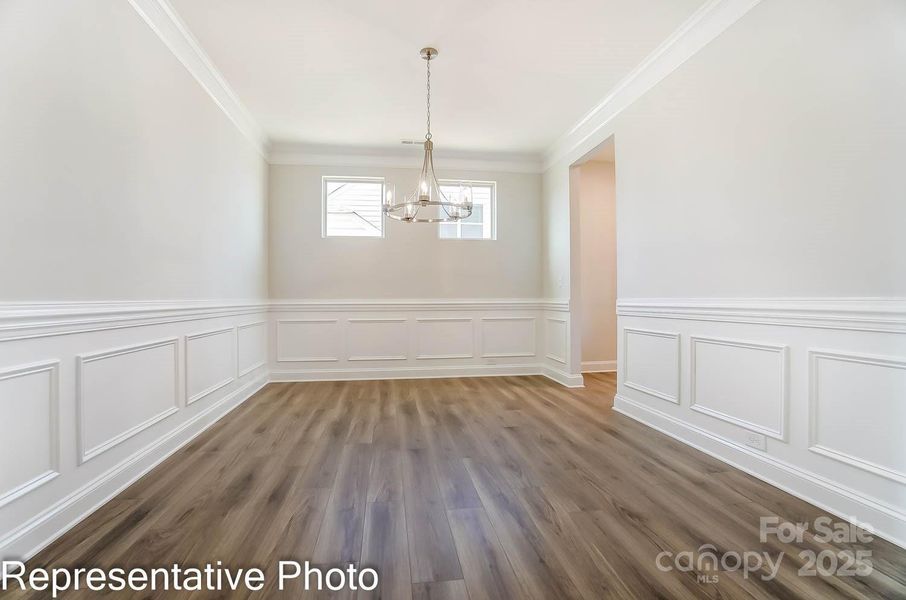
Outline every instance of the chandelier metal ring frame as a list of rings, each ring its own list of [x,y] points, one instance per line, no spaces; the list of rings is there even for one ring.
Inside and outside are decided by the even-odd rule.
[[[415,190],[398,203],[394,201],[392,187],[385,188],[383,207],[384,214],[395,220],[411,223],[429,223],[458,222],[471,216],[473,207],[471,186],[466,183],[460,184],[456,197],[452,198],[443,193],[436,177],[433,160],[433,145],[431,129],[431,107],[430,103],[431,85],[431,61],[439,55],[436,49],[428,47],[421,50],[420,54],[427,64],[427,96],[426,100],[427,130],[425,138],[423,163]]]

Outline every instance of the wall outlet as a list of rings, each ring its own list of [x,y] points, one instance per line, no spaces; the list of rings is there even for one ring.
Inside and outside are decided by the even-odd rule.
[[[746,432],[745,437],[744,443],[748,446],[762,451],[766,451],[766,436],[762,434],[751,432]]]

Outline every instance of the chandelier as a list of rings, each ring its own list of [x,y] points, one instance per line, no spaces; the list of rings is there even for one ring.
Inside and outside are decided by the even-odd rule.
[[[436,176],[433,161],[433,144],[431,130],[430,94],[431,62],[439,54],[435,48],[421,48],[420,55],[427,63],[427,99],[426,103],[427,129],[424,145],[424,155],[422,167],[415,189],[400,202],[396,201],[391,188],[386,189],[383,206],[384,214],[395,220],[412,223],[458,222],[471,216],[473,207],[471,187],[465,183],[447,187],[446,193],[442,191]]]

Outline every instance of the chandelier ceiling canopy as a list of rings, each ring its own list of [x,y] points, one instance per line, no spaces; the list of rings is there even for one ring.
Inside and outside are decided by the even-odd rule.
[[[427,88],[426,101],[427,129],[424,145],[424,156],[420,174],[414,190],[405,196],[401,201],[394,197],[392,188],[385,189],[383,208],[384,214],[393,219],[410,223],[456,222],[472,216],[472,191],[470,186],[464,183],[453,186],[443,186],[447,189],[443,192],[436,176],[433,160],[433,144],[431,130],[431,107],[430,103],[431,81],[431,61],[437,57],[438,53],[436,49],[428,47],[421,49],[420,54],[427,64]]]

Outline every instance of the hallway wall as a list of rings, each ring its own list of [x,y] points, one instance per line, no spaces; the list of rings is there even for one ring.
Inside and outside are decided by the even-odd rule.
[[[616,369],[617,344],[616,307],[617,292],[616,287],[616,223],[615,168],[613,162],[592,160],[580,165],[580,200],[581,308],[582,330],[581,362],[583,371],[611,371]]]

